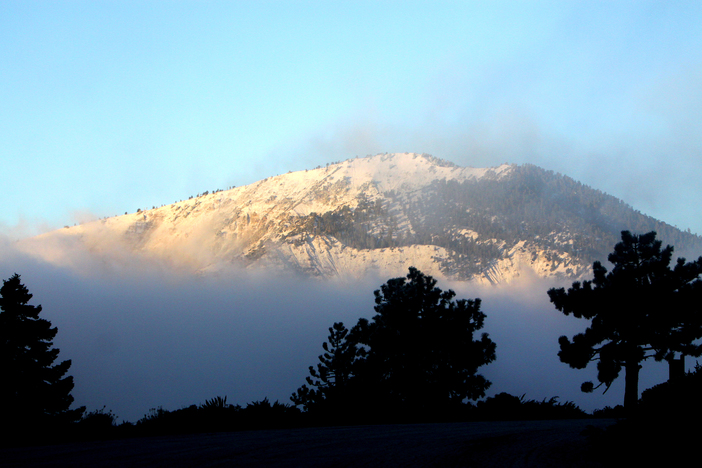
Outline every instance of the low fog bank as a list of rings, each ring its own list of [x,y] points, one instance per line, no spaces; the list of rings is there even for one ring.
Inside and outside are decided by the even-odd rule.
[[[354,324],[359,317],[373,315],[373,291],[382,281],[355,282],[353,286],[340,282],[322,282],[260,272],[232,272],[215,276],[200,276],[166,269],[163,265],[131,259],[118,268],[106,267],[99,258],[85,256],[83,262],[70,268],[48,264],[18,252],[5,242],[0,253],[0,276],[5,280],[17,271],[33,296],[31,304],[43,306],[42,316],[59,329],[54,345],[61,350],[59,359],[71,359],[75,402],[92,410],[106,406],[124,420],[135,421],[157,406],[171,410],[204,401],[215,396],[228,396],[228,402],[242,404],[265,398],[289,403],[289,397],[305,380],[308,366],[314,364],[333,321]]]
[[[73,359],[70,373],[75,378],[75,402],[91,411],[105,406],[124,420],[136,421],[153,408],[176,409],[226,394],[230,403],[244,404],[267,397],[288,404],[290,394],[304,383],[309,365],[315,365],[331,325],[340,320],[350,327],[360,318],[373,316],[373,291],[389,278],[367,277],[363,279],[324,281],[252,271],[234,271],[213,276],[196,276],[133,258],[118,269],[108,267],[100,257],[85,255],[81,257],[80,268],[51,265],[17,252],[9,242],[0,243],[0,276],[5,280],[17,271],[33,296],[31,304],[44,306],[42,315],[60,329],[54,343],[61,351],[59,359]],[[525,278],[517,284],[493,287],[461,283],[438,283],[442,289],[454,288],[458,298],[481,298],[486,318],[485,330],[497,345],[497,360],[480,370],[493,384],[488,394],[503,392],[538,400],[558,396],[560,402],[572,401],[587,411],[623,402],[623,377],[603,396],[600,391],[590,395],[579,392],[581,382],[595,379],[594,365],[586,371],[573,370],[558,361],[558,337],[583,331],[586,322],[562,315],[551,306],[545,291],[557,284],[541,279]],[[667,379],[667,366],[646,363],[641,373],[640,390]]]

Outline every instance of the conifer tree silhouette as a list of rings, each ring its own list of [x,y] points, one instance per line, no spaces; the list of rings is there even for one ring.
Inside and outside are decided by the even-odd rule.
[[[477,372],[478,368],[495,360],[496,345],[484,332],[475,340],[473,334],[483,327],[485,315],[480,309],[481,299],[455,299],[456,293],[452,290],[443,291],[436,286],[437,280],[410,266],[407,276],[389,280],[374,292],[377,314],[371,320],[361,319],[351,332],[367,350],[366,355],[359,361],[357,374],[367,376],[380,405],[399,412],[410,411],[420,414],[443,412],[467,399],[477,399],[483,396],[491,383]]]
[[[467,399],[476,399],[483,396],[491,383],[477,372],[478,368],[494,360],[496,347],[485,332],[475,340],[473,334],[482,328],[485,316],[480,310],[480,300],[455,300],[455,291],[436,288],[437,281],[411,266],[406,277],[390,279],[375,292],[376,314],[370,321],[362,317],[350,331],[340,322],[330,328],[329,342],[323,344],[324,351],[316,368],[312,366],[306,383],[290,399],[297,405],[302,405],[307,411],[338,415],[353,420],[443,417]]]
[[[70,393],[74,385],[72,376],[65,376],[71,364],[70,359],[54,365],[59,353],[58,349],[53,348],[53,340],[57,333],[57,327],[53,328],[48,320],[39,317],[42,307],[27,304],[33,296],[20,281],[20,276],[16,274],[5,281],[0,291],[0,374],[3,380],[0,390],[1,419],[5,428],[30,429],[39,424],[47,426],[76,421],[80,418],[85,408],[69,409],[74,400]]]
[[[673,249],[669,244],[664,250],[654,231],[639,236],[623,230],[620,241],[607,259],[615,266],[609,274],[599,261],[593,264],[594,280],[573,283],[571,289],[553,288],[547,291],[551,301],[557,309],[567,315],[572,314],[577,318],[589,319],[591,323],[583,333],[576,334],[571,341],[565,335],[559,338],[560,350],[558,354],[561,361],[579,369],[585,368],[592,361],[597,361],[599,386],[595,387],[592,382],[584,382],[582,390],[588,392],[604,384],[606,390],[625,368],[625,389],[624,406],[630,414],[634,410],[638,400],[638,379],[642,361],[652,357],[656,360],[671,359],[676,352],[697,356],[702,355],[702,346],[695,345],[693,341],[702,337],[702,311],[699,305],[702,289],[699,277],[702,272],[702,257],[695,261],[687,263],[681,257],[672,270],[670,266]]]
[[[328,342],[323,342],[324,353],[318,357],[319,361],[316,367],[309,366],[310,375],[306,378],[307,384],[300,387],[291,397],[291,401],[296,405],[302,406],[306,411],[314,410],[323,406],[330,411],[343,404],[349,404],[345,400],[349,397],[348,393],[353,375],[353,367],[357,357],[363,354],[364,350],[358,349],[355,342],[347,339],[349,331],[342,322],[336,322],[329,329]]]

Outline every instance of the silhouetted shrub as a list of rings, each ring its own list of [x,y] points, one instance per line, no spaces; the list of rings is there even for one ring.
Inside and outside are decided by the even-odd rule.
[[[105,405],[103,408],[89,412],[84,414],[81,420],[73,427],[71,432],[73,437],[78,439],[89,440],[108,438],[116,437],[117,417],[111,410],[106,410]]]
[[[643,391],[639,404],[638,412],[641,417],[684,421],[695,421],[702,416],[702,377],[702,366],[696,364],[694,371],[689,372],[677,380],[664,382]]]
[[[271,404],[267,398],[249,403],[245,408],[227,403],[227,397],[218,397],[207,400],[199,406],[193,405],[172,411],[165,410],[161,407],[151,409],[148,413],[135,424],[132,430],[124,430],[134,435],[156,435],[230,431],[281,428],[298,426],[302,424],[301,411],[290,405],[282,404],[277,401]]]
[[[199,407],[202,409],[208,411],[218,411],[224,409],[226,409],[229,405],[226,404],[227,396],[223,397],[217,396],[217,397],[204,401],[206,402]]]
[[[78,424],[86,429],[93,430],[102,430],[116,426],[117,416],[110,410],[106,411],[106,407],[104,405],[103,408],[86,413]]]
[[[558,403],[558,397],[553,397],[548,400],[526,400],[524,395],[519,397],[503,392],[478,403],[476,407],[476,415],[479,419],[500,420],[533,420],[585,418],[590,416],[572,402]]]
[[[625,411],[623,405],[617,405],[613,408],[608,405],[601,409],[593,410],[593,417],[600,418],[625,418]]]
[[[301,420],[301,411],[293,405],[285,404],[275,401],[272,405],[267,397],[262,400],[251,402],[241,411],[242,422],[245,428],[253,429],[293,427],[299,424]]]

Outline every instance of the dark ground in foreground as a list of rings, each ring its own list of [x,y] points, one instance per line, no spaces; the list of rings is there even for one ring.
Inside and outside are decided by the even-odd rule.
[[[581,433],[587,426],[604,427],[613,424],[613,420],[582,420],[476,422],[458,423],[363,426],[250,431],[73,443],[52,446],[0,449],[0,464],[4,467],[196,467],[234,466],[239,467],[427,467],[602,467],[588,442]]]

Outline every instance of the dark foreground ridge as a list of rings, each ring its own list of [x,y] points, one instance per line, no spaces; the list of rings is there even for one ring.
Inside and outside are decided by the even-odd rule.
[[[549,421],[503,421],[456,423],[410,424],[268,430],[161,437],[148,437],[122,440],[74,443],[52,446],[5,449],[0,450],[3,467],[67,467],[72,466],[111,467],[123,466],[138,467],[214,467],[225,466],[248,467],[468,467],[602,467],[597,453],[583,434],[612,424],[613,420],[602,419]]]

